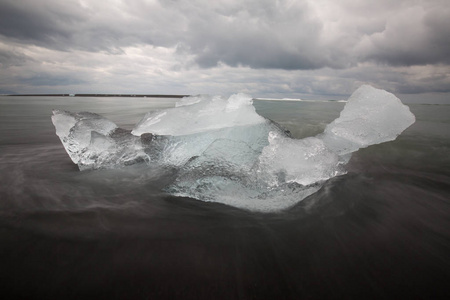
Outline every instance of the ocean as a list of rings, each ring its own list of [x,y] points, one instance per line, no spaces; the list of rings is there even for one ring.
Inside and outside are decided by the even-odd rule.
[[[408,104],[417,121],[394,141],[376,145],[357,151],[346,166],[347,173],[330,179],[316,192],[289,209],[279,212],[263,213],[244,210],[222,204],[168,195],[163,189],[172,179],[141,164],[110,170],[79,171],[67,155],[51,121],[52,109],[95,112],[130,130],[149,111],[173,107],[179,99],[170,98],[70,97],[2,97],[0,102],[0,293],[7,299],[80,299],[93,298],[120,299],[433,299],[450,291],[450,105]],[[253,104],[259,114],[278,123],[290,131],[295,138],[314,136],[322,132],[327,124],[336,119],[346,103],[334,101],[312,102],[255,100]]]

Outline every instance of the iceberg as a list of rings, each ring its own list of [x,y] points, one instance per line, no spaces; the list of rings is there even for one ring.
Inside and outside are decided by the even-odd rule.
[[[410,112],[409,107],[405,105],[394,95],[384,90],[376,89],[368,85],[363,85],[351,95],[341,113],[339,118],[328,124],[322,137],[328,148],[341,155],[353,152],[371,145],[385,142],[395,140],[398,135],[415,122],[415,116]]]
[[[252,104],[252,98],[245,94],[237,94],[227,98],[204,95],[185,97],[173,108],[147,113],[132,131],[122,129],[112,122],[96,114],[84,112],[74,113],[57,110],[53,111],[52,121],[64,147],[72,160],[82,170],[122,167],[133,163],[144,163],[151,167],[162,166],[177,170],[173,181],[163,189],[172,195],[189,197],[204,201],[218,202],[244,209],[263,212],[279,211],[290,207],[320,189],[326,180],[345,173],[345,166],[354,151],[371,145],[393,140],[415,121],[415,117],[405,105],[393,94],[364,84],[351,95],[339,117],[327,126],[322,134],[302,139],[293,139],[289,132],[276,123],[257,114]]]
[[[56,129],[57,134],[73,162],[79,166],[80,170],[108,168],[113,168],[144,161],[152,165],[158,164],[174,167],[181,167],[191,159],[201,155],[213,144],[220,141],[240,142],[246,144],[256,152],[261,151],[264,146],[268,144],[267,137],[271,131],[287,134],[279,125],[258,115],[253,106],[251,97],[244,94],[236,94],[227,99],[217,96],[212,97],[203,95],[183,98],[173,109],[167,109],[149,113],[145,115],[132,131],[122,129],[112,122],[97,114],[88,112],[74,113],[58,110],[53,111],[52,121]]]
[[[142,161],[150,159],[145,152],[145,141],[149,136],[137,137],[133,135],[129,131],[119,128],[116,124],[97,114],[86,112],[75,113],[59,110],[53,110],[52,121],[56,129],[56,134],[60,139],[66,151],[73,162],[78,165],[80,170],[103,168],[112,168],[123,165],[127,165]]]

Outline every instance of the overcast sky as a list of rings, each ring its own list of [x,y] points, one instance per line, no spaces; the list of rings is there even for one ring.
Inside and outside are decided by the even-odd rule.
[[[372,1],[350,0],[231,0],[227,1],[189,0],[0,0],[0,93],[96,93],[229,94],[243,91],[255,97],[265,97],[317,99],[344,99],[364,82],[411,99],[450,100],[450,4],[448,0],[382,0]]]

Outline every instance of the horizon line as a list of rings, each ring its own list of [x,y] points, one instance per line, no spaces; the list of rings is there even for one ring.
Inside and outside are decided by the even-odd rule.
[[[142,97],[165,98],[181,98],[190,96],[192,95],[166,94],[126,94],[114,93],[110,94],[96,93],[68,93],[52,94],[44,93],[42,94],[4,94],[1,96],[48,96],[71,97]]]

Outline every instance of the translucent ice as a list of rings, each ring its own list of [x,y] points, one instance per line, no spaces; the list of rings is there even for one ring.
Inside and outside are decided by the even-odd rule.
[[[186,135],[214,130],[224,128],[239,126],[260,124],[265,122],[265,119],[256,113],[252,103],[252,98],[244,94],[236,94],[226,99],[219,96],[194,96],[185,98],[176,104],[176,109],[167,109],[149,113],[136,125],[132,132],[135,136],[144,133],[150,133],[162,135]]]
[[[361,86],[349,99],[339,118],[330,123],[321,135],[295,140],[277,124],[258,115],[253,107],[251,97],[243,94],[234,95],[229,98],[203,96],[187,97],[178,102],[175,108],[148,113],[131,132],[118,128],[115,124],[96,114],[54,111],[52,119],[56,128],[56,132],[73,161],[79,165],[80,169],[112,168],[142,161],[151,166],[162,165],[177,169],[175,180],[164,189],[173,195],[190,197],[205,201],[219,202],[254,211],[275,211],[288,208],[318,190],[326,180],[346,172],[344,167],[353,152],[370,145],[393,140],[415,121],[415,117],[399,99],[390,93],[367,86]]]
[[[399,99],[390,93],[367,86],[362,86],[349,99],[339,118],[327,126],[323,134],[298,140],[291,138],[281,131],[270,131],[267,136],[269,143],[261,151],[254,154],[244,146],[237,144],[217,147],[223,152],[230,151],[227,155],[217,155],[218,149],[211,153],[207,151],[204,155],[184,165],[175,183],[167,189],[175,195],[192,197],[205,201],[219,202],[242,208],[259,211],[275,211],[289,207],[318,190],[327,179],[345,173],[344,166],[350,158],[351,153],[363,147],[395,139],[398,135],[415,121],[415,117]],[[246,153],[255,160],[241,162],[232,155],[239,153]]]
[[[408,106],[403,105],[399,98],[384,90],[376,89],[368,85],[363,85],[352,94],[339,117],[327,126],[322,137],[328,148],[339,154],[350,153],[367,146],[393,140],[408,127],[415,122],[415,117],[410,111]]]
[[[326,180],[339,174],[343,173],[338,155],[329,149],[321,139],[316,137],[311,137],[297,140],[281,136],[274,132],[270,132],[269,137],[269,145],[264,148],[259,159],[258,172],[270,186],[277,186],[284,183],[295,182],[305,186]]]
[[[80,170],[113,167],[130,164],[136,162],[149,159],[142,147],[141,138],[131,135],[129,131],[118,128],[117,125],[97,114],[85,112],[75,113],[71,113],[66,111],[54,110],[53,112],[52,121],[56,129],[56,133],[59,137],[66,150],[73,162],[79,166]]]
[[[221,98],[189,97],[182,100],[179,108],[168,110],[146,115],[133,132],[119,128],[112,122],[97,114],[91,113],[72,113],[64,111],[54,110],[52,118],[56,131],[73,162],[77,164],[81,170],[118,167],[136,162],[146,161],[151,164],[165,165],[173,167],[181,167],[193,157],[201,156],[214,142],[221,141],[240,142],[246,144],[255,151],[261,152],[262,148],[268,144],[267,137],[270,131],[284,132],[278,125],[258,115],[247,96],[238,95],[230,97],[227,101]],[[192,125],[194,130],[189,130],[189,120],[196,120],[195,113],[199,108],[197,102],[205,102],[200,105],[207,117],[209,123],[227,110],[229,119],[222,115],[223,120],[220,124],[204,125],[205,121],[199,121]],[[151,124],[155,124],[162,120],[154,132]],[[161,134],[170,132],[174,135],[155,135]],[[181,136],[182,132],[191,132]],[[163,120],[159,116],[166,116]],[[182,120],[182,117],[191,116]]]

